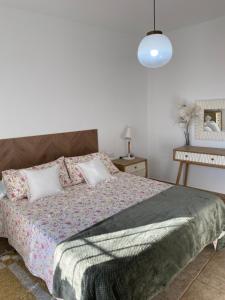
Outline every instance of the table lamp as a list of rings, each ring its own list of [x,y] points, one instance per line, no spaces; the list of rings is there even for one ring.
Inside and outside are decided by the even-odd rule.
[[[123,159],[130,160],[136,158],[133,156],[131,156],[131,146],[132,132],[131,127],[127,127],[125,133],[124,138],[128,143],[128,152],[127,156],[123,157]]]

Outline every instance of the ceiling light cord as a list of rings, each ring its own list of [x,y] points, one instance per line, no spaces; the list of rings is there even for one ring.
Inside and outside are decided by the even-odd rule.
[[[153,0],[154,4],[154,32],[156,29],[156,16],[155,18],[156,7],[155,0]]]

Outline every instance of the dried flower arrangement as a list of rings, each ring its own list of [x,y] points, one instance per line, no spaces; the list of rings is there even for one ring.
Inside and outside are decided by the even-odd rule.
[[[184,128],[184,133],[186,144],[186,145],[190,145],[190,127],[192,123],[192,121],[200,116],[200,113],[201,109],[198,105],[194,104],[191,104],[189,105],[184,104],[180,106],[178,110],[178,122],[181,127]]]

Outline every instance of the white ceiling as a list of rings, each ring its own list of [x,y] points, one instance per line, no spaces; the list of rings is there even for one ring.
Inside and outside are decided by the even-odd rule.
[[[0,5],[32,11],[50,15],[59,16],[77,21],[99,26],[118,31],[142,34],[152,29],[153,17],[153,0],[0,0]],[[157,28],[166,31],[177,29],[182,27],[200,23],[209,20],[225,15],[225,0],[156,0],[157,12]]]

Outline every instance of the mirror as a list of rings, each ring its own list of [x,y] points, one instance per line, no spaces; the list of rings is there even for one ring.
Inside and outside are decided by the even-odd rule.
[[[222,99],[218,100],[205,100],[197,101],[196,104],[200,107],[200,111],[199,118],[196,119],[195,128],[195,135],[196,139],[215,140],[221,141],[224,140],[225,142],[225,99]]]
[[[210,109],[212,110],[205,109],[204,112],[204,123],[203,125],[204,131],[209,132],[218,132],[225,131],[225,109],[218,110],[214,109],[216,110]]]

